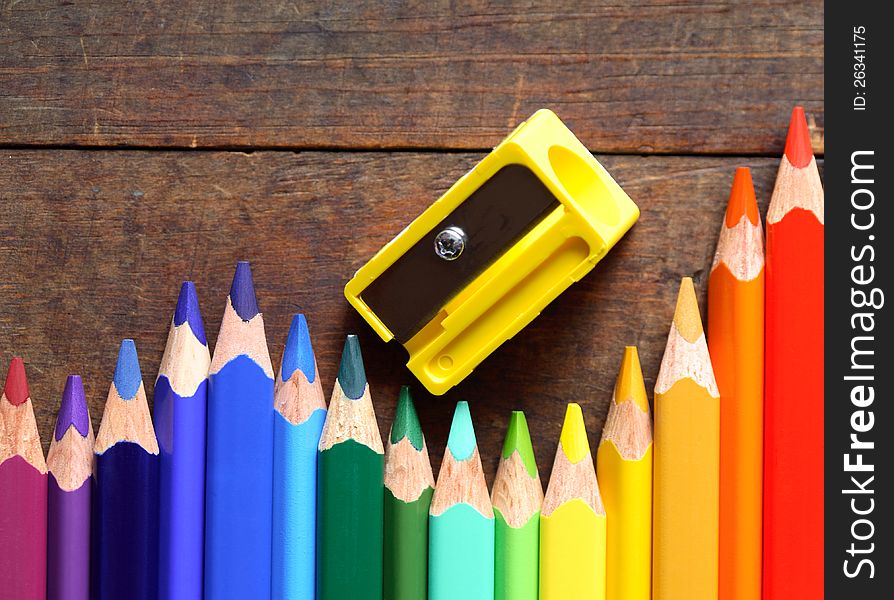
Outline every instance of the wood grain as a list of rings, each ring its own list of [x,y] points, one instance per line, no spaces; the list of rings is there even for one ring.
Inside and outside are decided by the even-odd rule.
[[[331,391],[345,333],[360,334],[379,425],[387,435],[400,384],[411,382],[402,346],[382,343],[342,297],[342,286],[359,266],[482,156],[478,154],[232,152],[4,151],[0,163],[0,348],[4,365],[14,352],[25,357],[34,405],[46,451],[67,373],[82,373],[94,423],[99,421],[121,337],[135,337],[150,398],[181,279],[195,279],[210,344],[214,344],[236,260],[251,259],[273,360],[278,365],[292,312],[307,313],[325,393]],[[417,383],[414,392],[434,465],[440,464],[455,400],[469,399],[489,482],[493,478],[510,409],[526,410],[541,473],[546,482],[567,401],[581,402],[593,449],[602,428],[624,344],[638,344],[648,390],[652,389],[670,324],[680,275],[694,275],[702,299],[735,165],[750,165],[763,213],[779,160],[755,159],[609,156],[601,160],[642,209],[642,219],[597,268],[548,307],[539,318],[490,357],[460,386],[441,398],[429,397]]]
[[[546,4],[436,1],[264,2],[199,0],[183,2],[71,2],[0,0],[0,145],[57,145],[235,148],[426,148],[481,149],[493,147],[518,123],[540,107],[552,107],[593,151],[622,153],[731,154],[781,153],[786,121],[793,103],[803,104],[812,118],[813,149],[823,153],[823,3],[773,0],[668,3],[664,0],[585,3],[563,0]]]

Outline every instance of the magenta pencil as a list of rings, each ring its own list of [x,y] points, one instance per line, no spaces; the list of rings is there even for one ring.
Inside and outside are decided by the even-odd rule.
[[[43,600],[46,596],[47,487],[47,468],[40,442],[22,359],[17,357],[12,359],[0,403],[0,554],[0,597],[18,600]]]
[[[70,375],[66,382],[52,440],[47,458],[49,476],[48,487],[47,600],[87,600],[89,596],[89,578],[91,495],[94,435],[80,375]]]

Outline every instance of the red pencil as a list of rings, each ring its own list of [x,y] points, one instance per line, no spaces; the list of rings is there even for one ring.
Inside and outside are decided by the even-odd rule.
[[[793,112],[786,145],[767,216],[765,382],[763,599],[772,600],[787,598],[822,598],[824,591],[823,543],[824,539],[824,443],[824,194],[812,150],[803,108],[797,106]]]
[[[11,362],[0,404],[0,554],[0,597],[18,600],[46,600],[47,484],[47,470],[34,415],[22,358],[14,357]]]

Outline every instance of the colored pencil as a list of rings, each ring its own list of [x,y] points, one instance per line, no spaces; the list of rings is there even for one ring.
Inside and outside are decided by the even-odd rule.
[[[526,419],[523,411],[512,411],[491,496],[495,521],[495,599],[500,600],[537,600],[539,591],[539,544],[540,512],[543,500],[543,493]]]
[[[793,112],[786,145],[767,216],[765,412],[764,453],[764,520],[763,598],[789,597],[820,598],[824,592],[824,220],[824,195],[810,142],[804,110],[797,106]]]
[[[604,600],[605,594],[607,517],[602,501],[580,406],[571,402],[567,408],[559,443],[541,514],[540,543],[540,600],[563,600],[574,599]]]
[[[607,600],[649,600],[651,595],[652,537],[652,494],[653,440],[649,405],[636,346],[626,346],[597,453],[597,474],[607,515],[606,596]]]
[[[428,515],[435,483],[425,440],[408,386],[403,386],[400,391],[395,415],[385,453],[384,530],[384,598],[391,600],[415,600],[427,598],[428,546]]]
[[[16,356],[11,361],[0,404],[0,547],[4,557],[0,566],[0,594],[5,598],[20,600],[43,600],[46,596],[47,486],[47,468],[36,423],[22,359]]]
[[[49,475],[48,488],[48,519],[47,600],[89,600],[90,564],[91,489],[92,485],[94,434],[80,375],[70,375],[66,382],[47,459]]]
[[[273,458],[273,372],[265,336],[263,317],[258,307],[250,267],[247,262],[238,262],[231,286],[210,368],[208,393],[205,525],[205,597],[219,599],[269,598],[271,590],[272,498]]]
[[[429,600],[481,600],[494,598],[494,515],[484,475],[468,404],[462,401],[457,404],[430,509],[429,532]]]
[[[384,450],[374,411],[357,336],[349,335],[345,342],[340,365],[319,445],[317,495],[317,600],[381,600],[383,591],[382,549],[383,544]]]
[[[158,445],[150,415],[134,341],[126,338],[121,342],[116,368],[95,442],[95,486],[93,494],[92,541],[93,548],[91,593],[95,600],[154,600],[158,597]]]
[[[749,168],[738,168],[736,172],[708,283],[708,346],[720,395],[720,447],[719,600],[759,600],[761,595],[763,440],[764,294],[764,262],[762,229]]]
[[[305,316],[299,313],[293,317],[282,357],[279,376],[275,382],[274,411],[272,596],[281,599],[313,598],[315,593],[316,504],[317,448],[326,414],[326,406]]]
[[[719,396],[710,360],[692,279],[687,277],[682,280],[670,332],[655,388],[655,447],[653,485],[653,597],[664,600],[691,600],[716,599],[718,591],[719,449]]]
[[[204,504],[207,385],[210,356],[194,284],[188,280],[182,284],[174,313],[154,390],[154,417],[160,452],[159,466],[160,486],[159,575],[159,600],[196,600],[201,598],[203,590]]]

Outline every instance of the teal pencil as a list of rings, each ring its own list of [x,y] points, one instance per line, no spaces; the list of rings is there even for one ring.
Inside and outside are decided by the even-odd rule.
[[[482,467],[468,404],[460,401],[456,409],[430,509],[429,548],[429,599],[434,600],[494,600],[494,515]]]

